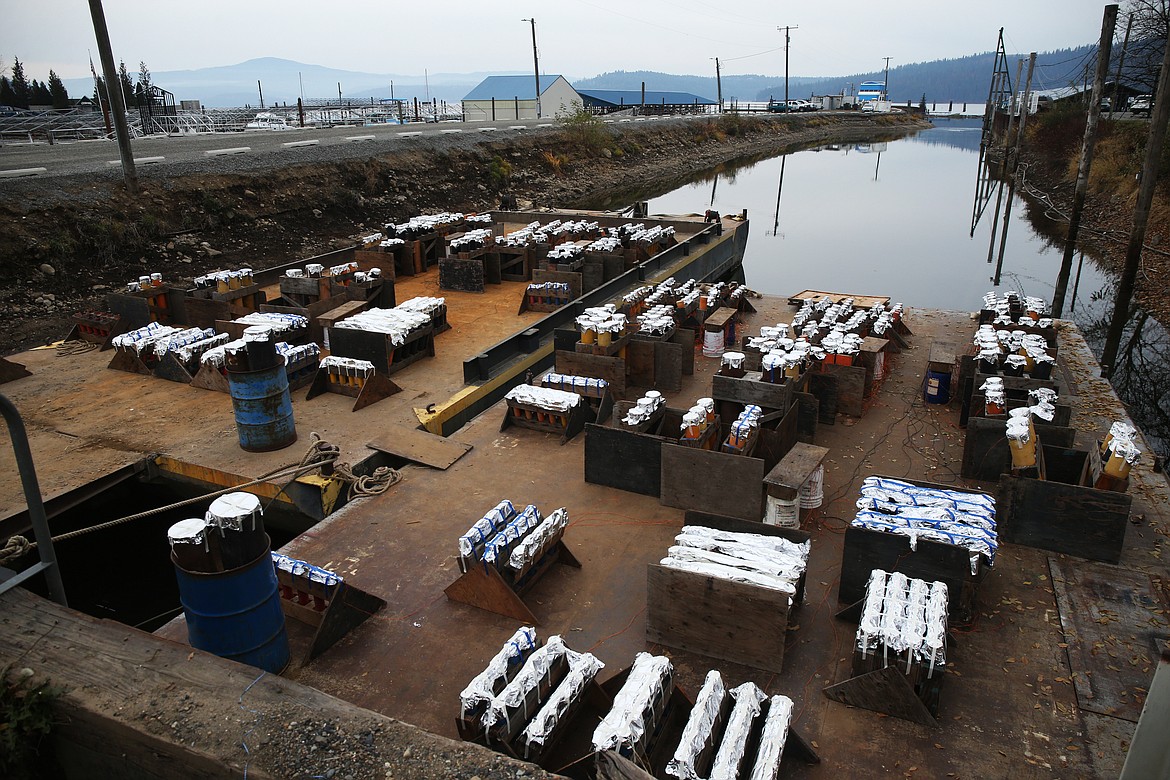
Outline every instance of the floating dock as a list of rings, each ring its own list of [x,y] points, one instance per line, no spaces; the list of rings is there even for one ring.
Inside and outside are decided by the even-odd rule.
[[[900,353],[885,355],[885,378],[872,382],[857,415],[822,415],[815,426],[816,459],[824,465],[824,503],[801,518],[812,546],[801,594],[783,626],[782,665],[752,667],[648,641],[648,567],[662,560],[689,514],[667,495],[646,495],[586,482],[589,432],[572,437],[500,423],[510,411],[502,393],[552,365],[556,330],[570,324],[585,304],[552,312],[516,312],[525,283],[504,281],[477,293],[440,290],[436,271],[397,278],[396,297],[445,296],[451,330],[437,336],[435,354],[392,375],[401,391],[357,412],[348,396],[294,394],[294,413],[305,443],[272,454],[240,451],[226,395],[105,368],[109,354],[93,352],[63,359],[44,349],[18,356],[31,375],[1,388],[23,412],[50,511],[82,504],[108,482],[166,478],[202,488],[229,487],[298,461],[311,430],[337,446],[347,463],[394,463],[403,478],[382,495],[342,504],[324,481],[303,478],[292,491],[262,484],[259,496],[294,505],[315,522],[280,550],[330,571],[387,604],[310,662],[295,661],[280,679],[188,649],[181,619],[150,635],[66,611],[18,590],[5,594],[0,656],[74,689],[64,700],[81,727],[63,727],[63,738],[96,755],[108,740],[146,771],[161,771],[158,755],[195,762],[209,772],[281,773],[258,742],[280,743],[290,721],[339,722],[359,716],[381,724],[376,748],[414,757],[406,776],[443,777],[443,756],[456,756],[481,777],[510,776],[521,767],[458,739],[459,693],[522,623],[449,597],[445,590],[462,575],[456,539],[501,499],[570,513],[562,544],[580,566],[552,564],[519,597],[545,637],[559,633],[574,650],[590,652],[607,665],[598,678],[603,684],[645,651],[671,657],[677,688],[693,699],[709,669],[718,668],[730,687],[747,681],[793,700],[792,725],[821,759],[817,765],[785,760],[781,777],[845,776],[982,777],[1116,776],[1121,767],[1168,629],[1163,548],[1170,495],[1165,478],[1143,463],[1131,474],[1132,509],[1124,528],[1118,566],[1014,544],[1002,544],[948,650],[944,689],[934,728],[830,701],[821,690],[852,677],[855,626],[837,618],[847,530],[863,478],[875,474],[996,493],[997,483],[961,478],[965,440],[958,403],[926,404],[923,379],[941,354],[961,354],[977,325],[970,314],[909,308],[903,316],[913,333]],[[1059,371],[1080,445],[1091,447],[1124,412],[1076,328],[1061,322]],[[719,235],[642,267],[602,296],[610,300],[641,282],[720,275],[731,267],[747,224],[725,219]],[[181,728],[166,728],[187,689],[196,701],[218,696],[249,731],[254,757],[210,728],[218,707],[198,705]],[[710,393],[722,364],[697,348],[679,390],[664,392],[668,407],[686,408]],[[739,315],[739,337],[792,318],[797,306],[786,298],[763,296]],[[0,448],[0,513],[17,532],[23,506],[9,447]],[[297,768],[305,777],[348,771],[323,757]],[[139,711],[109,712],[112,692],[129,700],[158,699]],[[295,659],[310,638],[290,629]],[[718,493],[720,472],[711,471],[704,491]],[[754,626],[743,626],[734,641],[750,643]],[[617,468],[643,465],[614,453]]]

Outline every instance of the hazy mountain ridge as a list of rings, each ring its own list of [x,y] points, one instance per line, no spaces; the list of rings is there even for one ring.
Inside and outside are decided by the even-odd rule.
[[[911,101],[917,103],[925,93],[926,101],[986,102],[996,55],[992,51],[963,57],[896,66],[889,72],[890,98],[898,102]],[[648,71],[615,71],[572,82],[579,88],[612,89],[640,89],[643,80],[648,90],[677,90],[715,99],[717,90],[715,76],[678,75]],[[1084,62],[1091,63],[1095,45],[1038,53],[1034,88],[1043,89],[1067,86],[1071,83],[1081,83]],[[817,95],[849,93],[862,81],[885,80],[884,70],[834,77],[789,76],[789,98],[799,98]],[[765,101],[771,98],[782,98],[784,91],[784,76],[746,75],[722,75],[723,100]],[[1009,70],[1014,81],[1016,61],[1028,55],[1008,54]]]
[[[485,77],[497,72],[410,74],[385,73],[381,74],[346,70],[272,57],[263,57],[232,65],[217,66],[188,70],[156,71],[151,74],[154,84],[173,93],[176,100],[199,100],[206,107],[259,106],[258,79],[263,89],[265,104],[294,103],[302,93],[306,99],[337,98],[339,81],[344,99],[389,99],[392,81],[396,98],[425,100],[429,97],[456,103]],[[72,97],[93,94],[93,80],[88,78],[63,80]]]
[[[343,98],[362,100],[390,98],[392,82],[396,98],[458,102],[486,76],[525,73],[514,71],[413,75],[390,73],[380,74],[345,70],[273,57],[263,57],[232,65],[152,73],[153,83],[173,93],[176,100],[195,99],[207,107],[260,105],[257,81],[262,85],[265,104],[294,103],[301,94],[306,98],[337,98],[339,82]],[[993,51],[956,58],[895,66],[889,73],[890,97],[897,102],[918,101],[925,95],[927,101],[986,102],[994,61]],[[653,71],[613,71],[585,78],[568,78],[578,88],[639,90],[644,81],[647,89],[687,92],[714,100],[717,96],[716,76],[660,73]],[[1086,63],[1091,67],[1094,44],[1038,54],[1035,88],[1042,89],[1080,84]],[[723,100],[761,101],[784,96],[783,75],[734,74],[721,76]],[[884,79],[882,70],[835,77],[789,76],[789,95],[793,98],[849,92],[862,81]],[[64,79],[71,96],[92,95],[92,79]],[[1009,69],[1014,80],[1016,61],[1026,55],[1008,55]]]

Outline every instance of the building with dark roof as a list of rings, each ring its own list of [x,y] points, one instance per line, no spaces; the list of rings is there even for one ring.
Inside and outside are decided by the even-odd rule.
[[[471,121],[548,118],[571,113],[582,103],[582,98],[564,77],[556,74],[540,74],[540,99],[536,98],[536,85],[534,76],[530,74],[522,76],[488,76],[462,99],[465,120]]]

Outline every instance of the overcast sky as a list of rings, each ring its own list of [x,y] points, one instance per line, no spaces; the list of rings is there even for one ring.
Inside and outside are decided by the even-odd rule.
[[[703,0],[556,0],[541,2],[445,0],[407,3],[384,0],[151,0],[104,0],[115,58],[125,60],[133,72],[141,60],[154,72],[235,64],[255,57],[272,56],[348,70],[403,74],[529,70],[532,65],[530,28],[521,18],[536,15],[541,71],[582,78],[613,70],[647,70],[692,74],[713,73],[712,57],[720,57],[725,73],[784,73],[783,33],[775,28],[791,24],[790,73],[794,76],[834,76],[878,70],[888,55],[892,66],[994,50],[998,28],[1004,27],[1008,53],[1045,51],[1094,42],[1099,36],[1104,2],[1086,0],[969,0],[961,4],[939,0],[824,0],[796,5],[769,0],[713,3]],[[7,1],[0,13],[0,66],[7,72],[18,55],[29,78],[45,79],[51,67],[63,78],[87,76],[90,53],[98,63],[92,23],[84,0]]]

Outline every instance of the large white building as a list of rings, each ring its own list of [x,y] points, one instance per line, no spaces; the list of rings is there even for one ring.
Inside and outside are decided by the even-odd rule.
[[[564,77],[553,74],[540,74],[540,84],[539,115],[537,109],[535,76],[531,74],[523,76],[491,76],[486,78],[463,98],[463,111],[467,121],[517,120],[556,117],[574,112],[582,103],[582,98]]]

